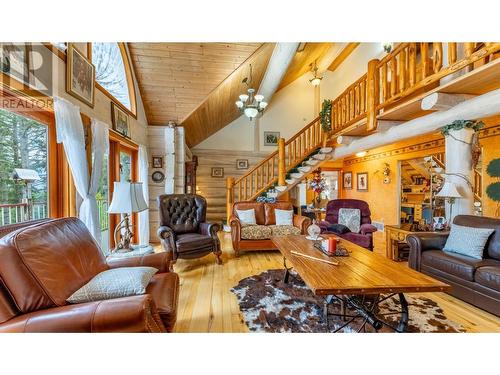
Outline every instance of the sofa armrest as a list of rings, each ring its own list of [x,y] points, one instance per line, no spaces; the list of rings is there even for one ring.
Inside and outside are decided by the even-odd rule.
[[[18,316],[0,324],[0,332],[63,332],[67,333],[84,332],[167,332],[156,310],[152,297],[147,295],[142,295],[64,306],[42,310]]]
[[[229,224],[231,229],[231,236],[233,247],[233,248],[236,252],[239,248],[239,242],[241,238],[241,223],[238,217],[234,215],[232,215],[229,220]]]
[[[306,234],[307,229],[311,224],[311,220],[309,217],[297,215],[293,215],[293,225],[301,230],[301,234]]]
[[[220,231],[220,225],[216,223],[205,222],[201,222],[199,227],[200,231],[200,234],[210,236],[214,238],[217,238],[217,232]]]
[[[139,256],[125,258],[121,258],[111,259],[106,262],[110,268],[131,267],[145,266],[157,268],[159,273],[169,272],[170,262],[172,257],[171,252],[162,252],[160,253],[150,254]]]
[[[417,233],[411,234],[406,237],[406,240],[410,248],[410,252],[408,262],[409,266],[415,270],[420,271],[421,255],[423,251],[430,250],[441,250],[443,249],[449,234],[447,233],[424,232],[422,233]]]
[[[374,225],[370,224],[362,224],[360,227],[360,233],[363,235],[367,235],[373,233],[377,231],[377,229]]]

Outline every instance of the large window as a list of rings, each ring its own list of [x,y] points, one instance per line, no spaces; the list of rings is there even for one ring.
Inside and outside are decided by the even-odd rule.
[[[130,69],[124,48],[117,43],[92,43],[92,52],[91,50],[92,61],[96,69],[96,82],[115,99],[131,112],[135,114],[135,96],[133,92],[133,86],[130,74]]]
[[[36,121],[0,108],[0,225],[4,225],[24,221],[48,217],[48,127]]]

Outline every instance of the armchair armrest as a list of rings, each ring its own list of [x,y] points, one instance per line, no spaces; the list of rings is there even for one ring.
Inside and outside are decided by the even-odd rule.
[[[370,224],[362,224],[360,227],[360,233],[363,235],[367,235],[373,233],[377,231],[377,229],[374,225]]]
[[[307,229],[311,224],[311,220],[309,217],[297,215],[293,214],[293,225],[301,230],[301,234],[306,234]]]
[[[199,230],[200,228],[200,234],[207,235],[208,235],[214,238],[217,238],[217,232],[220,231],[220,225],[216,223],[205,222],[201,222],[200,225]]]
[[[0,325],[0,332],[122,332],[167,332],[157,312],[151,295],[141,295],[65,306],[42,310],[18,316]]]
[[[175,238],[175,233],[170,227],[166,226],[160,226],[157,231],[157,234],[165,251],[169,252],[172,251],[176,251]]]
[[[125,258],[119,258],[108,260],[107,263],[110,268],[131,267],[147,266],[157,268],[159,273],[169,272],[170,263],[172,256],[170,252],[160,252],[162,253],[149,254],[140,256]]]
[[[423,233],[417,233],[411,234],[406,237],[406,240],[410,248],[410,252],[408,262],[409,266],[415,270],[420,271],[421,255],[423,251],[434,249],[442,250],[443,249],[449,234],[450,233],[446,233],[425,232]]]

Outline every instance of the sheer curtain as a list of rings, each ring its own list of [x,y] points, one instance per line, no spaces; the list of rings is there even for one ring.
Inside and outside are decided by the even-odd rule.
[[[82,201],[79,211],[79,217],[87,227],[97,242],[100,243],[100,231],[97,207],[97,203],[95,197],[102,168],[102,158],[104,154],[107,141],[103,134],[107,131],[107,126],[101,123],[98,125],[94,120],[92,124],[94,158],[96,159],[100,158],[100,163],[94,161],[92,169],[93,180],[97,181],[94,188],[93,184],[89,177],[85,148],[85,141],[83,124],[81,119],[79,107],[62,98],[54,97],[54,108],[56,123],[57,143],[62,143],[65,151],[66,156],[73,178],[76,190],[81,197]]]
[[[148,205],[149,206],[148,168],[148,155],[146,146],[143,145],[139,145],[138,160],[139,158],[139,182],[143,182],[143,190],[144,198]],[[149,210],[145,210],[139,213],[139,239],[140,245],[148,245],[150,240],[149,223]]]

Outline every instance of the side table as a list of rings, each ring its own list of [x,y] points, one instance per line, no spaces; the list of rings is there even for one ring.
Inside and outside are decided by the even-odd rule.
[[[111,249],[106,257],[106,258],[110,260],[115,259],[119,259],[140,256],[154,253],[154,248],[150,245],[131,245],[131,251],[127,252],[112,252]]]

